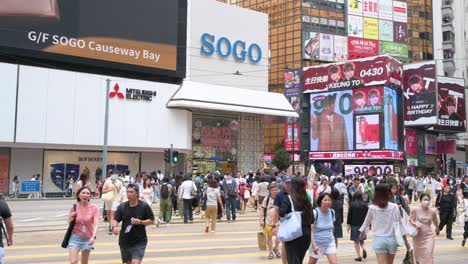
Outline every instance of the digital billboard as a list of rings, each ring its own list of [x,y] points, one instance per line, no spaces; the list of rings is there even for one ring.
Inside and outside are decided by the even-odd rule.
[[[397,92],[394,90],[384,86],[384,122],[383,126],[384,130],[384,135],[385,149],[398,150],[398,136],[399,132],[398,119],[399,112],[398,111],[398,105]]]
[[[355,15],[363,16],[362,15],[363,9],[362,0],[348,0],[348,14]]]
[[[378,18],[378,0],[363,0],[363,16],[368,17]]]
[[[334,48],[334,39],[333,35],[322,33],[320,33],[320,46],[319,57],[321,61],[327,61],[331,62],[334,61],[333,46]]]
[[[355,115],[355,124],[356,150],[365,150],[380,149],[380,118],[379,114],[370,114],[366,115]]]
[[[436,130],[441,130],[457,132],[466,132],[466,111],[465,98],[464,79],[437,76],[438,106],[438,120]]]
[[[349,15],[348,18],[348,36],[362,38],[363,36],[363,17],[359,16]]]
[[[370,88],[361,88],[353,90],[353,110],[355,114],[360,113],[369,113],[382,112],[384,107],[383,96],[383,91],[382,87],[374,87]]]
[[[29,6],[23,1],[11,1],[0,1],[0,48],[3,53],[15,56],[30,57],[84,66],[95,66],[123,70],[181,77],[185,77],[184,55],[186,18],[180,11],[186,8],[183,1],[143,0],[130,3],[126,0],[88,0],[72,1],[68,0],[32,1]]]
[[[380,0],[378,5],[379,19],[389,20],[393,20],[393,1],[391,0]]]
[[[395,22],[393,24],[393,34],[394,36],[393,41],[398,43],[407,44],[408,44],[408,36],[407,23]]]
[[[341,62],[339,61],[344,61],[348,60],[348,42],[347,37],[343,36],[334,35],[334,61]]]
[[[315,32],[304,32],[304,38],[305,36],[304,45],[304,59],[312,59],[317,60],[319,59],[320,51],[320,40],[319,33]]]
[[[394,41],[394,36],[393,38],[394,33],[393,30],[394,30],[393,23],[392,21],[383,20],[379,20],[379,40],[384,41],[390,41],[390,42]]]
[[[378,40],[379,38],[379,20],[375,18],[364,17],[364,38],[369,39]]]
[[[436,76],[435,61],[427,61],[425,62],[404,65],[404,78],[403,82],[404,88],[404,100],[405,122],[405,126],[420,125],[437,125],[436,100]]]
[[[349,89],[345,91],[319,93],[310,96],[311,113],[310,117],[311,137],[311,151],[323,151],[346,150],[353,150],[353,124],[352,93]]]

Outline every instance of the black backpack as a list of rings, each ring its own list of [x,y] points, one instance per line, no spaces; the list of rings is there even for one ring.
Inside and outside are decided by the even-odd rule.
[[[161,188],[161,198],[165,199],[169,198],[169,189],[167,184],[163,184]]]

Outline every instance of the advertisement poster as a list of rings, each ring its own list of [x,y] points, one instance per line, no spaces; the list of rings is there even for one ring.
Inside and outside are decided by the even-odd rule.
[[[377,165],[371,164],[373,165],[346,165],[344,166],[345,172],[345,176],[351,176],[355,174],[360,175],[364,175],[366,174],[370,176],[379,175],[388,175],[394,172],[394,166],[392,165]]]
[[[407,23],[407,3],[405,2],[397,1],[393,1],[393,21],[395,21]]]
[[[400,160],[404,160],[404,153],[400,151],[380,150],[370,150],[368,151],[350,151],[328,152],[309,152],[309,159],[314,160],[340,159],[354,160],[371,159],[377,159]]]
[[[300,135],[299,137],[300,129],[300,125],[298,124],[286,124],[285,126],[285,130],[284,147],[286,151],[300,151]]]
[[[319,57],[321,61],[327,61],[331,62],[334,60],[333,55],[334,40],[333,35],[321,33],[320,36],[320,50]]]
[[[298,96],[300,93],[300,70],[298,69],[288,69],[290,70],[285,70],[284,78],[285,84],[285,88],[284,93],[286,97]]]
[[[334,61],[341,62],[339,61],[344,61],[348,60],[348,42],[347,37],[343,36],[334,35]]]
[[[2,153],[2,151],[0,151],[0,192],[4,193],[8,193],[9,189],[8,188],[10,184],[8,179],[9,177],[9,161],[10,163],[9,157],[9,153]],[[27,179],[23,179],[21,180],[25,180]]]
[[[405,146],[406,154],[411,155],[416,155],[417,153],[417,139],[416,130],[410,129],[405,129],[406,133],[405,142]]]
[[[379,114],[373,114],[371,115],[355,115],[355,126],[356,146],[356,150],[363,150],[380,149],[380,129]]]
[[[394,30],[393,31],[394,37],[393,41],[398,43],[407,44],[408,44],[408,35],[407,24],[405,23],[398,22],[394,22],[393,25]]]
[[[436,85],[435,80],[436,76],[435,63],[434,61],[428,61],[424,62],[404,65],[404,79],[403,83],[404,87],[404,94],[405,124],[406,126],[419,125],[437,125],[436,100]]]
[[[455,151],[456,147],[455,140],[442,140],[437,142],[437,150],[438,154],[455,154]]]
[[[308,67],[303,68],[303,88],[304,92],[312,92],[325,91],[335,89],[355,88],[368,86],[385,85],[401,89],[402,79],[401,75],[403,70],[403,65],[398,61],[388,56],[377,56],[345,62],[326,64]]]
[[[425,143],[425,131],[421,130],[416,130],[417,146],[417,156],[418,162],[420,165],[424,165],[426,162]]]
[[[394,30],[393,23],[392,21],[383,20],[379,20],[379,40],[384,41],[390,41],[390,42],[394,41],[394,36],[393,38],[394,33],[393,30]]]
[[[373,40],[360,38],[348,37],[348,55],[349,59],[355,59],[368,57],[375,56],[379,54],[379,43],[377,40]]]
[[[364,38],[369,39],[378,40],[379,38],[379,24],[378,19],[374,18],[372,18],[364,17]]]
[[[396,91],[387,87],[384,87],[384,99],[385,103],[384,108],[384,122],[383,127],[384,129],[385,149],[398,150],[398,133],[399,135],[398,118],[399,113],[398,110],[398,104],[397,95]]]
[[[311,95],[311,118],[310,122],[311,130],[311,151],[353,150],[353,122],[352,99],[352,92],[348,89],[347,91],[331,92],[317,94]]]
[[[304,59],[310,59],[317,60],[319,59],[320,47],[320,40],[319,33],[315,32],[304,32],[305,39],[304,44]]]
[[[359,16],[348,15],[348,36],[362,38],[363,36],[363,17]]]
[[[378,7],[379,11],[379,19],[382,20],[388,20],[392,21],[393,19],[393,1],[391,0],[380,0],[379,3]]]
[[[407,58],[408,56],[408,46],[409,45],[390,42],[380,41],[379,44],[379,50],[380,54],[385,55],[389,55],[395,57],[400,57]]]
[[[426,154],[438,154],[437,151],[437,135],[433,134],[426,134],[425,137],[425,150]]]
[[[185,37],[179,39],[178,34],[181,28],[185,30],[184,19],[179,17],[179,1],[155,1],[147,0],[139,1],[129,4],[127,0],[82,0],[78,1],[60,0],[36,2],[27,8],[23,2],[18,0],[19,4],[2,4],[0,15],[0,46],[12,48],[7,51],[13,55],[29,56],[68,63],[95,66],[99,63],[102,67],[123,69],[148,73],[153,73],[157,70],[164,70],[176,77],[178,48],[185,50],[183,41]]]
[[[363,16],[368,17],[378,18],[378,4],[379,0],[363,0]]]
[[[437,76],[438,104],[438,124],[436,128],[437,130],[441,130],[459,132],[466,132],[466,111],[465,98],[464,79]]]
[[[370,88],[365,88],[357,89],[353,90],[353,111],[356,113],[369,113],[382,112],[384,107],[383,98],[383,91],[382,87],[374,87]]]
[[[363,8],[362,4],[362,0],[348,0],[348,14],[351,15],[357,15],[362,16]]]

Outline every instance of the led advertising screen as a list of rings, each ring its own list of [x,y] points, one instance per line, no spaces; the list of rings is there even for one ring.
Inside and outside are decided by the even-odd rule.
[[[417,135],[416,130],[406,128],[405,131],[405,146],[406,154],[412,155],[416,155],[417,153]]]
[[[362,88],[353,90],[353,109],[355,114],[362,113],[369,113],[382,112],[384,107],[383,96],[383,91],[382,87],[374,87],[370,88]]]
[[[388,56],[378,56],[374,57],[369,57],[351,61],[320,65],[303,68],[303,88],[304,92],[314,92],[331,90],[336,89],[355,88],[380,85],[386,85],[400,89],[402,82],[402,77],[401,77],[403,66],[400,62]]]
[[[380,121],[379,114],[371,114],[367,115],[355,115],[355,124],[356,150],[365,150],[380,149]]]
[[[392,21],[383,20],[379,20],[379,40],[384,41],[390,41],[390,42],[394,41],[394,36],[393,38],[394,33],[393,30],[394,30],[393,23]]]
[[[373,164],[371,165],[346,165],[344,166],[345,172],[345,176],[351,176],[355,174],[362,175],[366,174],[370,176],[379,175],[386,175],[390,174],[394,172],[394,166],[392,165],[381,165]]]
[[[397,92],[394,90],[384,86],[384,102],[385,100],[384,109],[384,122],[383,126],[384,130],[384,135],[385,149],[398,150],[398,137],[399,133],[398,118],[399,113],[398,110],[398,105]]]
[[[348,36],[362,38],[363,36],[363,17],[359,16],[348,15]]]
[[[349,90],[346,91],[328,92],[310,95],[311,113],[310,117],[311,137],[311,151],[323,151],[346,150],[353,150],[353,125],[352,92]]]
[[[62,0],[37,0],[31,1],[29,6],[22,0],[14,1],[0,1],[0,45],[2,52],[14,56],[31,57],[85,66],[94,66],[154,74],[159,73],[167,75],[183,77],[185,73],[185,65],[181,68],[176,66],[183,64],[181,59],[186,60],[179,54],[185,54],[185,35],[178,32],[185,32],[186,22],[186,16],[180,17],[180,11],[185,8],[182,1],[142,0],[130,3],[126,0],[82,0],[78,1]]]
[[[438,106],[438,122],[435,130],[440,130],[462,132],[466,132],[466,111],[465,98],[464,79],[437,76]]]
[[[404,87],[404,99],[405,121],[405,126],[432,125],[437,125],[436,94],[436,85],[435,81],[436,75],[435,62],[433,61],[424,62],[404,65],[404,79],[403,83]]]

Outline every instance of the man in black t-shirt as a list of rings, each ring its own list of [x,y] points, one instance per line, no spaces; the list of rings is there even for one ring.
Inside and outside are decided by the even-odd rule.
[[[122,228],[120,229],[119,244],[123,263],[132,264],[140,264],[144,256],[147,243],[146,226],[154,224],[154,216],[151,207],[145,202],[138,200],[139,192],[138,186],[134,184],[129,184],[127,188],[127,194],[128,202],[122,203],[118,208],[112,224],[112,229],[115,235],[119,234],[118,222],[122,222]]]
[[[468,195],[468,176],[464,176],[464,180],[461,184],[460,186],[462,193],[462,197],[467,197]]]
[[[12,219],[12,215],[10,210],[9,207],[5,201],[1,200],[0,201],[0,211],[1,221],[5,223],[6,229],[7,230],[4,229],[3,224],[4,223],[0,223],[1,227],[0,234],[0,264],[5,262],[4,261],[4,251],[3,236],[6,235],[7,245],[10,246],[13,244],[13,228],[14,230]],[[3,233],[6,232],[6,234]]]

